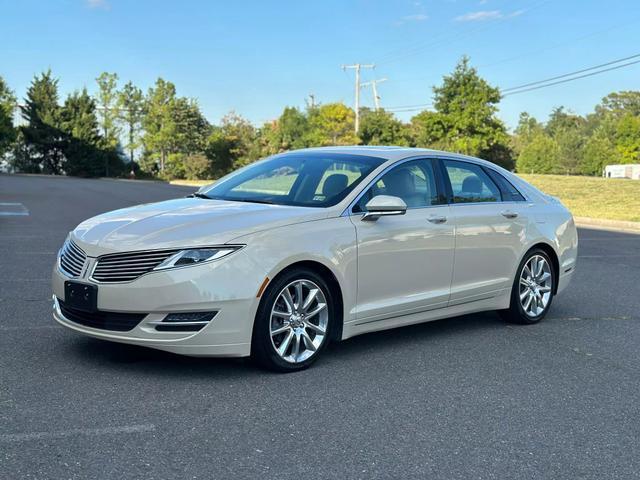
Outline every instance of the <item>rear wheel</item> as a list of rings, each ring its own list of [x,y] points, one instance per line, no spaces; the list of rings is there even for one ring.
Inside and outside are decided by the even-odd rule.
[[[275,279],[265,292],[256,317],[252,342],[252,356],[262,366],[269,369],[284,372],[300,370],[308,367],[315,361],[328,342],[330,329],[334,318],[333,298],[330,290],[324,279],[312,270],[302,268],[294,269]]]
[[[555,276],[551,261],[548,255],[542,249],[532,249],[524,258],[519,266],[512,289],[510,308],[501,312],[507,321],[520,324],[533,324],[539,322],[547,314],[553,299]]]

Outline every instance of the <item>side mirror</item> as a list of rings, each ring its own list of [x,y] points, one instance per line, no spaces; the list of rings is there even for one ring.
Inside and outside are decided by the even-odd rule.
[[[362,218],[363,221],[375,221],[382,216],[397,215],[403,215],[406,213],[407,207],[406,203],[399,197],[383,195],[377,195],[369,201],[366,205],[367,212],[365,214]]]

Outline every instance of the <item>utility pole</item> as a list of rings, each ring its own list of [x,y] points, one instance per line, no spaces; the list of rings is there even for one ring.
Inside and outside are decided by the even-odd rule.
[[[360,114],[359,110],[360,106],[360,90],[361,86],[360,81],[360,72],[361,68],[368,68],[372,69],[375,68],[375,64],[358,64],[346,65],[342,65],[342,70],[351,69],[355,69],[355,103],[354,107],[355,113],[355,133],[357,134],[359,130],[359,126]]]
[[[378,94],[377,88],[377,84],[382,82],[387,81],[387,78],[384,78],[380,79],[374,80],[367,82],[365,82],[360,85],[363,87],[370,86],[372,87],[373,95],[374,99],[375,111],[378,111],[380,108],[380,97]]]

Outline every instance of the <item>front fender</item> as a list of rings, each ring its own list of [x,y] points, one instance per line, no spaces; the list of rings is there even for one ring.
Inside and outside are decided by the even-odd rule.
[[[243,250],[255,260],[270,280],[292,264],[305,261],[317,262],[331,271],[340,286],[344,305],[344,322],[354,320],[357,291],[357,252],[355,228],[347,217],[335,217],[290,225],[243,236],[233,239],[231,243],[242,243],[247,245]]]

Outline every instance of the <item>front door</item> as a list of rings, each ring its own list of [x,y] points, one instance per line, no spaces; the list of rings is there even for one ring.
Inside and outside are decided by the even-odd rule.
[[[449,209],[440,190],[433,161],[428,159],[407,161],[395,166],[376,181],[353,208],[353,213],[366,212],[365,204],[376,195],[389,195],[399,197],[408,205],[405,215],[383,216],[375,221],[363,221],[360,215],[350,216],[357,230],[358,268],[357,323],[366,323],[443,307],[448,303],[452,273],[454,249],[454,229],[449,217]]]

